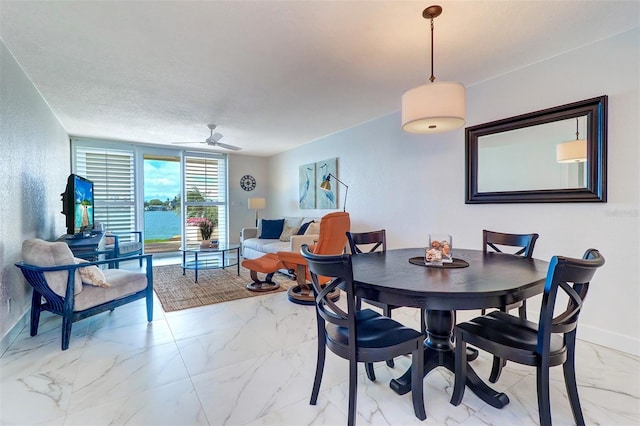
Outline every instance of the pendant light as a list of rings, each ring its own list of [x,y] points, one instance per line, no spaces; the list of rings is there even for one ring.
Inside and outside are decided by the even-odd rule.
[[[433,61],[434,53],[433,41],[434,27],[434,19],[442,13],[442,6],[435,5],[427,8],[423,11],[423,17],[430,20],[431,28],[431,73],[430,82],[405,91],[402,96],[402,130],[411,133],[437,133],[455,129],[465,124],[465,113],[466,109],[465,88],[462,84],[451,82],[435,82]]]
[[[576,140],[561,143],[556,146],[556,158],[558,163],[586,162],[587,156],[587,140],[579,138],[578,118],[576,118]]]

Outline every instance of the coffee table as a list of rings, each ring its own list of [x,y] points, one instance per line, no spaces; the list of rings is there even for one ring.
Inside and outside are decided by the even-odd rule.
[[[183,275],[185,275],[186,270],[190,269],[194,270],[195,276],[195,283],[198,283],[198,271],[206,269],[216,269],[229,267],[235,265],[237,268],[237,275],[240,276],[239,248],[239,244],[219,244],[218,248],[205,248],[198,246],[193,246],[181,247],[182,255],[182,263]],[[187,256],[192,255],[194,260],[188,260]],[[229,253],[235,251],[235,256],[230,256]]]

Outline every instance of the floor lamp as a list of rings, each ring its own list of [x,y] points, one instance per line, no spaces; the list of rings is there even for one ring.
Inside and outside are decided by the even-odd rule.
[[[248,201],[248,208],[250,209],[254,209],[255,211],[255,218],[256,228],[258,225],[258,210],[264,209],[266,206],[266,199],[264,198],[249,198]]]
[[[341,181],[335,176],[333,174],[329,173],[326,178],[325,178],[320,185],[320,189],[324,190],[325,191],[331,191],[331,187],[330,178],[333,177],[336,181],[346,187],[345,192],[343,207],[343,211],[347,212],[346,211],[346,204],[348,189],[348,185]]]

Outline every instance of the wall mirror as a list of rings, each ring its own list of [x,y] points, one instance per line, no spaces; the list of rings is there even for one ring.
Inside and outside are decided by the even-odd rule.
[[[466,128],[466,203],[600,202],[606,202],[607,99],[607,95]]]

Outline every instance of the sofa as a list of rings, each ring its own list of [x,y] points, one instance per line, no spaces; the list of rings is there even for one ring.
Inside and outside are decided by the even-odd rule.
[[[319,236],[319,225],[320,219],[311,217],[286,217],[277,219],[263,219],[259,221],[258,227],[246,227],[241,230],[240,240],[242,256],[247,259],[252,259],[260,257],[268,253],[276,253],[280,251],[288,251],[299,252],[302,245],[305,244],[313,245],[317,240]],[[278,221],[282,221],[282,225],[281,232],[276,236]],[[302,226],[306,224],[304,232],[298,235]]]

